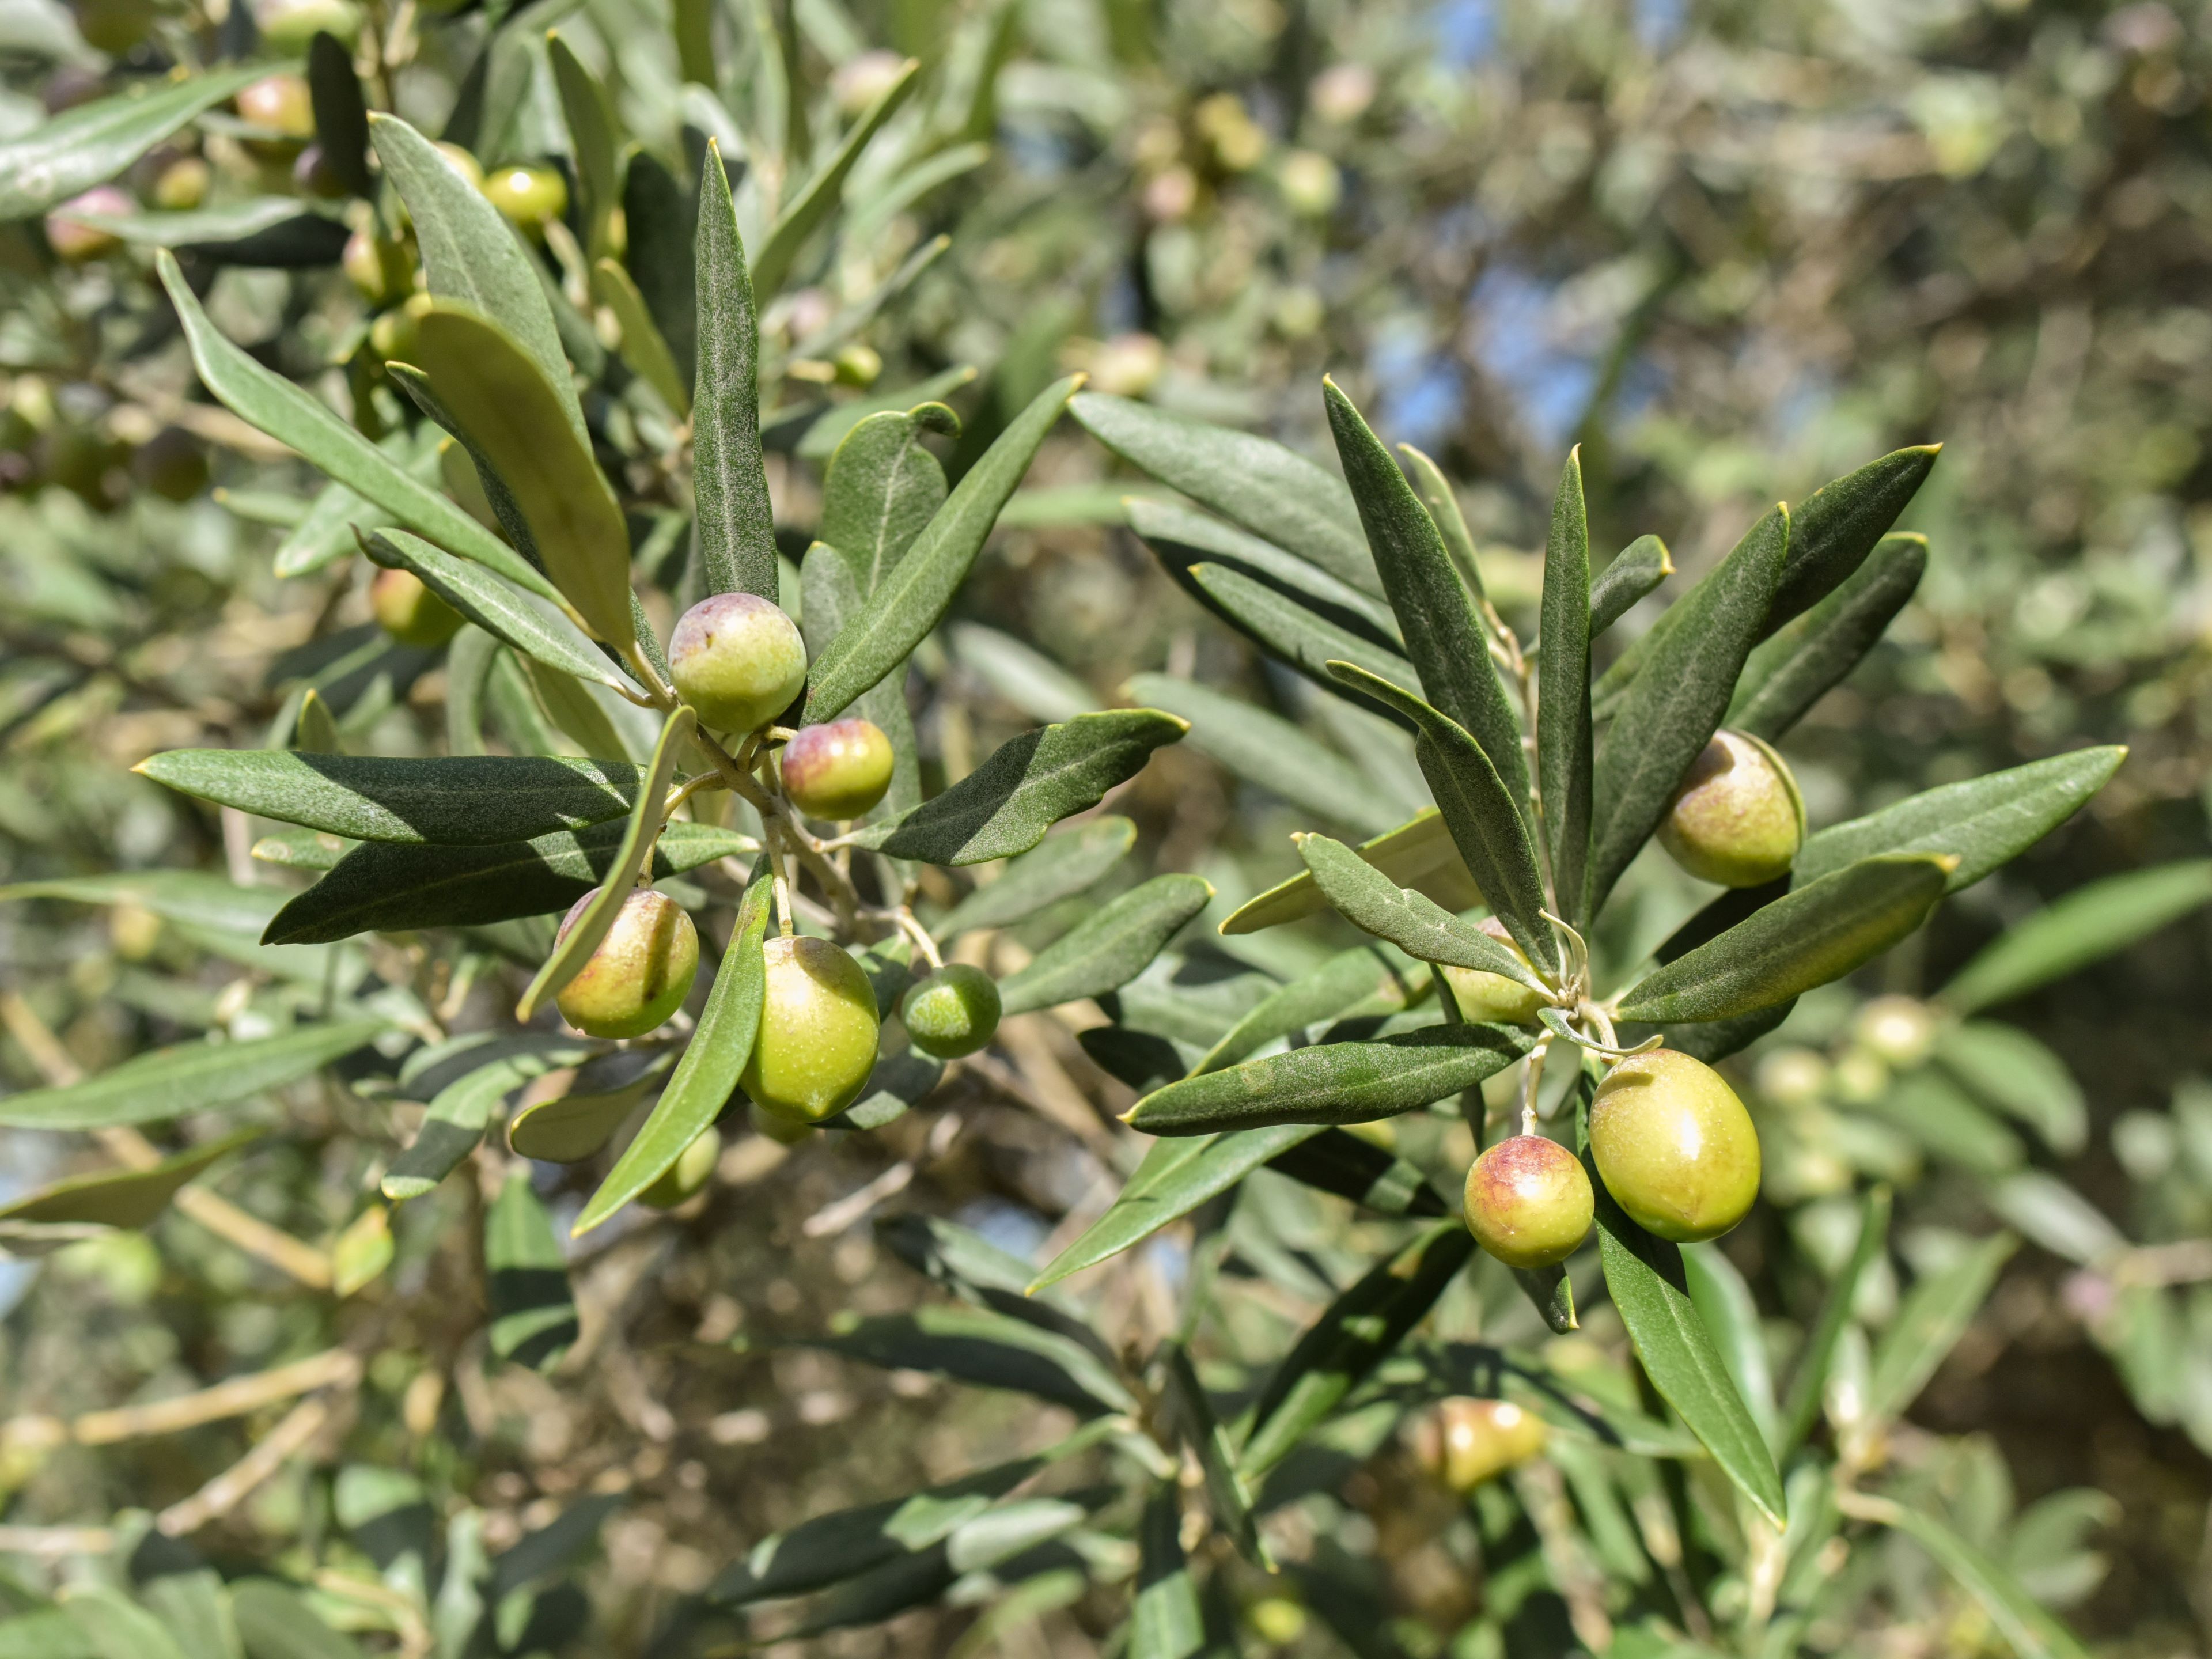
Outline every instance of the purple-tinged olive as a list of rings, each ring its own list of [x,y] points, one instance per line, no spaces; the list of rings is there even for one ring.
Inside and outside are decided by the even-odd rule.
[[[1485,1251],[1516,1269],[1542,1267],[1566,1260],[1583,1243],[1592,1225],[1595,1196],[1582,1164],[1565,1146],[1538,1134],[1520,1134],[1504,1140],[1482,1152],[1470,1168],[1464,1188],[1464,1213],[1470,1230]]]
[[[801,728],[783,749],[780,773],[786,794],[808,817],[842,822],[857,818],[873,809],[882,799],[891,781],[895,757],[888,737],[875,723],[856,716]]]
[[[626,897],[608,933],[581,969],[556,996],[559,1012],[572,1027],[593,1037],[619,1039],[640,1036],[665,1023],[681,1006],[694,982],[699,961],[697,934],[690,916],[672,897],[648,888],[639,888]],[[562,921],[559,936],[564,939],[599,890],[594,889],[576,902]]]
[[[769,600],[745,592],[716,594],[690,608],[678,622],[670,640],[669,654],[675,689],[708,727],[726,732],[746,734],[769,723],[787,707],[805,685],[808,663],[804,641],[791,617]]]

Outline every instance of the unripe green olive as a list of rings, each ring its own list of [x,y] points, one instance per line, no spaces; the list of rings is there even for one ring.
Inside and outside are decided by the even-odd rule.
[[[901,1019],[915,1047],[937,1058],[949,1060],[975,1053],[989,1043],[1000,1023],[1002,1004],[997,985],[991,976],[977,967],[956,962],[937,969],[909,987],[901,1001]]]
[[[673,1210],[704,1188],[718,1163],[722,1143],[720,1130],[710,1125],[689,1144],[673,1164],[637,1195],[639,1203],[657,1210]]]
[[[1936,1022],[1926,1004],[1904,995],[1885,995],[1870,1000],[1860,1011],[1853,1024],[1858,1039],[1887,1064],[1900,1070],[1908,1070],[1923,1062],[1933,1048],[1936,1036]]]
[[[765,943],[765,985],[758,1032],[739,1081],[749,1098],[768,1112],[811,1124],[837,1113],[858,1097],[874,1068],[879,1039],[878,1013],[872,988],[860,963],[831,940],[803,937],[770,938]]]
[[[568,1024],[591,1036],[612,1039],[636,1037],[661,1025],[679,1008],[692,986],[699,962],[698,938],[690,918],[672,897],[648,888],[639,888],[627,896],[605,937],[583,967],[557,994],[556,1006]],[[598,891],[596,888],[578,900],[562,923],[560,936],[564,938]]]
[[[76,23],[85,40],[98,50],[115,57],[126,57],[150,34],[158,17],[158,9],[149,0],[85,0],[76,9]]]
[[[402,304],[380,314],[372,324],[368,338],[371,351],[381,361],[410,361],[416,356],[419,342],[419,319],[431,309],[434,302],[431,295],[419,292],[411,294]]]
[[[343,270],[364,300],[373,306],[389,305],[411,291],[416,264],[412,251],[405,241],[382,240],[365,227],[351,233],[340,258]]]
[[[137,204],[120,189],[104,185],[86,191],[62,204],[46,216],[44,225],[48,243],[58,257],[69,263],[81,263],[111,253],[121,246],[120,239],[110,231],[83,223],[70,216],[73,212],[117,217],[135,213]]]
[[[1464,1213],[1470,1230],[1483,1249],[1514,1268],[1534,1268],[1555,1264],[1572,1255],[1588,1236],[1594,1216],[1594,1194],[1582,1164],[1567,1147],[1540,1135],[1526,1133],[1507,1139],[1482,1152],[1469,1170],[1464,1187]]]
[[[211,170],[205,161],[197,156],[184,156],[167,164],[156,178],[150,192],[154,205],[165,211],[188,211],[202,206],[211,181]]]
[[[496,167],[483,181],[483,192],[510,222],[533,237],[542,235],[546,224],[564,216],[568,205],[568,185],[560,172],[549,167],[509,166]]]
[[[891,780],[895,757],[888,737],[876,724],[863,718],[852,717],[800,729],[785,747],[781,762],[781,775],[786,794],[804,814],[817,819],[841,821],[860,817],[881,802]]]
[[[458,143],[448,141],[439,141],[434,147],[454,171],[469,182],[472,188],[482,190],[486,181],[482,166],[473,153]]]
[[[371,611],[380,626],[396,642],[421,648],[434,648],[448,641],[462,625],[463,617],[408,569],[392,568],[380,570],[371,584]]]
[[[235,94],[234,103],[240,119],[277,137],[276,140],[249,141],[249,147],[264,152],[274,147],[288,155],[315,134],[312,95],[307,80],[296,75],[276,74],[252,82]]]
[[[1712,1238],[1730,1231],[1749,1210],[1759,1189],[1761,1164],[1758,1135],[1739,1097],[1715,1070],[1686,1054],[1662,1048],[1632,1057],[1613,1066],[1596,1089],[1589,1115],[1589,1142],[1598,1171],[1612,1197],[1634,1221],[1662,1238],[1682,1243]]]
[[[259,0],[253,9],[256,22],[265,41],[283,52],[304,52],[317,32],[329,32],[343,43],[350,46],[359,33],[363,21],[361,9],[349,0]]]
[[[1698,878],[1729,887],[1757,886],[1788,873],[1804,836],[1804,814],[1796,785],[1786,763],[1769,746],[1746,734],[1723,729],[1714,735],[1690,769],[1656,834],[1661,843],[1684,870]]]
[[[747,733],[769,722],[787,706],[805,684],[808,662],[804,641],[794,622],[775,604],[750,593],[716,594],[690,608],[678,622],[670,640],[669,656],[676,690],[707,726],[727,732]]]
[[[1504,975],[1445,964],[1438,965],[1463,1017],[1471,1022],[1510,1024],[1534,1024],[1547,1000],[1537,992]],[[1499,942],[1525,963],[1528,958],[1501,921],[1494,917],[1485,917],[1477,924],[1481,931]]]
[[[1540,1454],[1548,1440],[1548,1426],[1541,1418],[1510,1401],[1460,1396],[1447,1399],[1414,1421],[1410,1431],[1411,1450],[1418,1465],[1455,1492],[1464,1494]]]

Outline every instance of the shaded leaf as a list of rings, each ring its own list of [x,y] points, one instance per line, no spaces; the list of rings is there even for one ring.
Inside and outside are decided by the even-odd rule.
[[[1136,1404],[1121,1382],[1087,1347],[1072,1339],[1000,1314],[974,1308],[932,1306],[908,1314],[867,1318],[842,1315],[827,1336],[809,1340],[811,1345],[883,1367],[930,1371],[975,1385],[1018,1390],[1067,1407],[1085,1418],[1133,1411]]]
[[[1589,634],[1593,639],[1607,631],[1638,602],[1675,572],[1667,545],[1657,536],[1644,535],[1626,546],[1591,584]]]
[[[263,64],[234,64],[174,82],[146,83],[118,95],[78,105],[0,145],[0,221],[33,217],[56,204],[113,178],[159,143],[269,70]]]
[[[1467,1024],[1426,1028],[1371,1041],[1318,1044],[1176,1082],[1140,1099],[1125,1120],[1148,1134],[1192,1135],[1273,1125],[1358,1123],[1395,1115],[1460,1093],[1515,1062],[1533,1047],[1534,1032],[1497,1026]]]
[[[1218,1528],[1234,1541],[1244,1558],[1266,1570],[1274,1571],[1274,1561],[1257,1527],[1250,1494],[1237,1467],[1236,1447],[1218,1419],[1182,1344],[1177,1342],[1167,1350],[1163,1394],[1176,1435],[1198,1459],[1207,1501]]]
[[[1030,850],[1011,861],[995,880],[974,889],[938,922],[933,931],[937,938],[947,940],[966,931],[1012,925],[1091,886],[1120,863],[1133,845],[1137,830],[1132,819],[1110,814],[1048,836]]]
[[[613,313],[621,331],[620,354],[631,370],[649,385],[678,420],[688,419],[692,410],[688,383],[637,285],[626,270],[612,258],[601,258],[592,268],[592,290],[599,302]]]
[[[190,1042],[140,1054],[101,1073],[74,1084],[21,1091],[0,1098],[0,1124],[9,1127],[80,1131],[160,1121],[228,1106],[291,1083],[369,1043],[388,1029],[381,1019],[363,1019],[301,1026],[278,1035],[246,1041]]]
[[[2002,1268],[2017,1248],[2017,1240],[2005,1233],[1979,1242],[1951,1264],[1921,1279],[1905,1296],[1873,1353],[1865,1407],[1866,1417],[1875,1422],[1891,1421],[1908,1409],[1966,1332],[1987,1298]]]
[[[1206,1637],[1196,1585],[1181,1541],[1182,1511],[1176,1487],[1171,1484],[1156,1489],[1146,1502],[1137,1526],[1139,1559],[1126,1650],[1129,1659],[1192,1659],[1205,1645]]]
[[[368,106],[348,48],[327,30],[318,31],[308,45],[307,72],[317,141],[324,164],[349,194],[368,198],[374,192],[374,180],[368,166],[369,131]]]
[[[1447,1214],[1450,1209],[1419,1168],[1365,1139],[1336,1128],[1327,1128],[1309,1139],[1304,1139],[1267,1161],[1269,1168],[1304,1185],[1343,1197],[1370,1210],[1393,1216],[1434,1217]]]
[[[1197,599],[1238,626],[1237,619],[1192,574],[1200,563],[1227,570],[1276,592],[1337,628],[1346,629],[1397,654],[1404,646],[1398,622],[1388,605],[1294,554],[1210,516],[1169,501],[1125,495],[1117,497],[1114,517],[1122,517],[1146,543],[1170,574]]]
[[[2080,1152],[2087,1143],[2088,1127],[2087,1101],[2063,1060],[2036,1038],[2014,1027],[1990,1022],[1970,1021],[1941,1027],[1933,1053],[1936,1064],[1984,1103],[2028,1125],[2056,1152],[2070,1154]]]
[[[1945,1006],[1963,1015],[2017,998],[2111,956],[2212,902],[2212,860],[2191,860],[2130,872],[2088,883],[2009,928],[1976,955],[1937,994]]]
[[[120,1228],[143,1228],[161,1215],[181,1187],[221,1158],[267,1133],[254,1127],[197,1145],[147,1168],[104,1170],[55,1182],[0,1206],[0,1222],[87,1223]]]
[[[907,703],[903,674],[894,672],[860,697],[850,711],[872,721],[890,740],[893,757],[891,778],[884,797],[868,816],[882,823],[919,806],[923,798],[918,746]],[[809,549],[802,566],[803,632],[811,656],[818,656],[860,607],[858,582],[846,560],[834,549],[818,542]]]
[[[1431,988],[1425,968],[1408,966],[1379,945],[1363,945],[1335,955],[1310,972],[1273,991],[1238,1018],[1190,1070],[1204,1073],[1232,1065],[1278,1038],[1291,1036],[1321,1022],[1357,1016],[1401,1012]]]
[[[486,1214],[484,1246],[489,1348],[498,1358],[541,1371],[551,1370],[576,1340],[580,1328],[564,1258],[550,1216],[533,1189],[526,1167],[514,1170]]]
[[[1786,733],[1832,688],[1841,682],[1868,653],[1916,590],[1928,561],[1925,539],[1914,535],[1886,537],[1849,581],[1756,648],[1747,660],[1726,720],[1730,726],[1770,742]]]
[[[1836,1346],[1849,1320],[1863,1276],[1887,1247],[1892,1196],[1887,1187],[1869,1189],[1861,1202],[1858,1236],[1850,1257],[1830,1286],[1815,1325],[1802,1349],[1779,1411],[1779,1437],[1774,1443],[1778,1456],[1785,1460],[1804,1439],[1819,1417]]]
[[[378,565],[410,570],[464,617],[514,649],[560,672],[611,687],[623,687],[628,683],[574,623],[550,603],[511,586],[482,567],[453,556],[405,532],[395,530],[372,534],[365,549]]]
[[[621,168],[615,120],[604,88],[562,36],[550,32],[546,39],[547,53],[565,125],[571,140],[570,153],[580,192],[587,255],[596,259],[615,250],[614,217],[621,204]]]
[[[1214,889],[1200,877],[1171,873],[1152,878],[1102,907],[1042,951],[1020,970],[999,982],[1004,1012],[1013,1014],[1099,995],[1119,988],[1140,973],[1167,944],[1212,899]]]
[[[853,569],[862,599],[880,586],[946,501],[949,489],[942,465],[921,441],[924,432],[957,433],[958,421],[940,404],[923,404],[908,411],[884,411],[866,416],[850,429],[832,454],[823,483],[821,539],[837,550]]]
[[[396,1203],[425,1195],[448,1176],[477,1147],[501,1103],[532,1078],[591,1059],[603,1050],[599,1043],[550,1034],[525,1032],[510,1038],[461,1038],[450,1056],[416,1074],[414,1057],[401,1075],[401,1086],[419,1094],[434,1089],[413,1142],[394,1158],[379,1185],[384,1196]]]
[[[638,1055],[611,1055],[578,1072],[567,1094],[532,1103],[513,1115],[507,1127],[507,1145],[517,1155],[539,1161],[574,1164],[592,1158],[606,1145],[653,1085],[666,1073],[671,1055],[647,1056],[648,1063],[637,1065]]]
[[[1280,587],[1249,576],[1233,566],[1211,561],[1188,564],[1184,572],[1209,606],[1268,652],[1332,692],[1342,696],[1343,688],[1328,674],[1328,663],[1345,659],[1395,683],[1410,683],[1416,678],[1412,664],[1394,650],[1376,642],[1370,629],[1349,627],[1302,599],[1285,593]]]
[[[1394,945],[1418,961],[1452,965],[1502,975],[1547,995],[1551,990],[1517,952],[1414,890],[1399,887],[1340,842],[1311,834],[1294,837],[1302,857],[1333,906],[1354,925]]]
[[[1411,887],[1449,911],[1456,913],[1484,902],[1483,896],[1459,853],[1448,827],[1435,807],[1427,807],[1401,826],[1362,843],[1355,850],[1363,860],[1397,884]],[[1243,904],[1219,925],[1225,936],[1251,933],[1318,914],[1330,908],[1310,871],[1304,871]]]

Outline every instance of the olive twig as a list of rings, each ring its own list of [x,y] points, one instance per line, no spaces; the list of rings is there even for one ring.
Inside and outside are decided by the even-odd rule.
[[[1538,1100],[1541,1080],[1552,1039],[1547,1036],[1538,1041],[1527,1059],[1524,1073],[1521,1107],[1522,1133],[1535,1134],[1538,1122]]]

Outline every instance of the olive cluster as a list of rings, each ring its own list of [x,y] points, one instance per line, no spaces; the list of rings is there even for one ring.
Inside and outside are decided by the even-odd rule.
[[[1627,1054],[1612,1064],[1595,1091],[1587,1121],[1590,1158],[1609,1195],[1632,1220],[1662,1238],[1684,1243],[1717,1237],[1741,1222],[1759,1193],[1761,1166],[1759,1141],[1741,1100],[1718,1072],[1689,1054],[1660,1047]],[[1706,745],[1678,790],[1657,834],[1661,844],[1689,874],[1732,888],[1760,885],[1788,873],[1803,836],[1802,804],[1787,765],[1768,745],[1747,734],[1723,729]],[[1534,1122],[1480,1153],[1468,1174],[1463,1200],[1468,1224],[1485,1250],[1516,1269],[1554,1267],[1582,1246],[1594,1222],[1595,1194],[1582,1162],[1559,1142],[1534,1132]],[[1446,966],[1443,976],[1465,1018],[1504,1024],[1534,1024],[1546,1004],[1540,993],[1504,975]],[[1485,931],[1525,960],[1500,923],[1483,922]]]
[[[865,815],[884,798],[895,763],[890,738],[871,721],[853,717],[791,731],[774,723],[804,690],[809,659],[798,627],[775,604],[747,593],[725,593],[703,600],[681,617],[671,637],[669,659],[675,691],[710,729],[745,740],[739,750],[776,753],[771,769],[784,801],[805,817],[841,823]],[[761,1020],[739,1085],[759,1110],[791,1126],[812,1125],[842,1110],[858,1097],[876,1065],[881,1015],[869,976],[849,952],[831,939],[794,934],[786,915],[779,934],[766,940]],[[700,948],[693,921],[669,896],[642,886],[626,897],[607,936],[556,998],[564,1019],[588,1036],[613,1039],[637,1038],[663,1024],[683,1005],[696,977]],[[898,1013],[913,1046],[940,1060],[973,1054],[992,1040],[1001,1011],[996,984],[976,967],[945,963],[916,980],[901,998]],[[681,1164],[665,1178],[666,1200],[684,1193]],[[560,929],[564,939],[597,892],[579,900]]]

